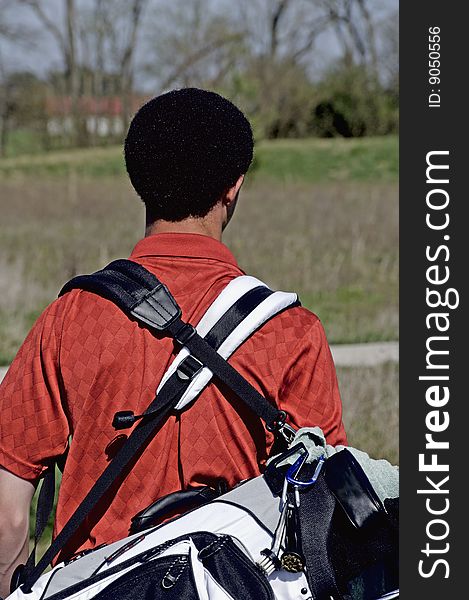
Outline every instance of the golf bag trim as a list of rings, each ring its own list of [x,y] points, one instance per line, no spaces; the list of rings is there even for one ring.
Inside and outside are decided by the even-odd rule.
[[[297,303],[298,299],[297,294],[277,291],[273,293],[262,281],[250,276],[240,276],[230,282],[210,306],[197,325],[196,330],[200,336],[206,338],[212,329],[223,317],[238,300],[253,290],[267,290],[271,293],[247,315],[218,346],[217,351],[224,359],[228,359],[241,344],[256,330],[272,317],[285,309]],[[174,409],[180,411],[190,404],[211,381],[214,373],[205,367],[196,374]],[[187,347],[183,347],[164,375],[157,389],[158,394],[169,378],[178,368],[180,364],[190,353]]]
[[[44,574],[40,582],[33,590],[33,599],[59,600],[74,597],[75,593],[93,588],[98,583],[119,572],[123,574],[128,565],[139,561],[136,557],[148,555],[153,557],[160,546],[192,535],[195,531],[229,535],[239,542],[251,560],[259,554],[262,548],[270,545],[273,533],[267,526],[258,524],[263,514],[258,512],[257,502],[250,506],[250,501],[260,492],[272,509],[280,500],[274,500],[273,495],[261,476],[245,483],[226,494],[227,499],[233,497],[231,502],[223,502],[223,511],[217,510],[218,502],[203,506],[163,524],[145,531],[143,536],[138,533],[84,555],[78,559],[56,565],[51,572]],[[296,582],[298,589],[307,585],[304,574],[298,574],[297,578],[290,578]],[[12,598],[27,598],[21,587]],[[116,559],[106,565],[102,564],[103,559],[118,555]],[[269,579],[269,584],[274,588],[285,583]],[[80,595],[80,599],[93,597],[93,595]],[[124,547],[129,548],[120,555],[119,550]],[[281,579],[289,578],[291,574],[283,574]],[[91,575],[96,570],[96,581]],[[271,518],[272,526],[276,519]],[[135,539],[138,543],[132,544]]]
[[[24,573],[19,580],[24,592],[28,594],[45,568],[67,543],[136,453],[148,443],[157,427],[177,404],[199,370],[180,375],[183,363],[192,358],[203,368],[209,368],[209,376],[202,387],[194,388],[196,396],[208,383],[214,373],[222,381],[264,421],[269,430],[283,433],[287,438],[286,414],[271,404],[246,380],[190,325],[180,319],[181,310],[167,288],[158,279],[137,263],[126,260],[119,260],[112,263],[102,270],[89,276],[79,276],[66,284],[59,295],[78,288],[96,293],[116,303],[126,314],[171,336],[190,352],[179,361],[178,368],[167,380],[143,415],[133,418],[132,424],[138,419],[143,419],[133,430],[126,442],[96,482],[39,562],[35,566],[35,548],[27,561]],[[298,305],[298,295],[271,292],[266,286],[254,278],[243,276],[244,281],[236,286],[239,296],[232,302],[227,302],[227,294],[219,304],[223,306],[226,301],[231,308],[256,289],[260,289],[257,302],[250,306],[247,314],[239,313],[248,324],[238,330],[240,323],[229,329],[232,336],[225,349],[229,354],[266,321],[279,312],[291,306]],[[205,323],[207,338],[230,310],[216,318],[214,309]],[[37,509],[42,515],[40,521],[44,523],[44,509]],[[45,497],[44,504],[50,504]]]
[[[246,482],[209,504],[198,508],[169,522],[133,535],[93,551],[63,565],[57,565],[51,573],[46,573],[34,588],[30,600],[89,600],[113,581],[109,578],[125,576],[129,565],[161,557],[162,547],[167,548],[183,537],[190,538],[202,532],[211,533],[222,537],[228,535],[239,541],[247,558],[254,562],[264,548],[270,548],[275,524],[279,517],[280,500],[270,488],[265,478],[261,476]],[[302,589],[314,591],[308,576],[304,572],[293,574],[282,570],[266,576],[277,600],[288,600],[303,597]],[[11,600],[25,600],[29,597],[20,588],[12,595]],[[344,598],[340,593],[334,599]],[[379,596],[367,596],[368,600]]]

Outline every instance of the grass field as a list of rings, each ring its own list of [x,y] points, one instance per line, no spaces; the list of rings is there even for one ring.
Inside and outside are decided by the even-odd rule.
[[[394,362],[374,367],[348,368],[342,367],[337,369],[338,380],[343,401],[344,424],[346,428],[349,444],[365,451],[375,458],[385,458],[394,464],[399,464],[399,450],[398,443],[399,421],[398,398],[399,368]]]
[[[254,173],[248,177],[233,224],[227,229],[225,241],[233,250],[243,268],[278,288],[298,290],[304,304],[322,318],[331,343],[396,339],[398,334],[397,302],[398,238],[397,229],[396,138],[344,140],[288,140],[261,144],[257,152]],[[127,255],[143,231],[143,209],[123,174],[122,158],[119,148],[105,148],[0,160],[0,236],[2,248],[0,265],[0,364],[9,362],[32,323],[46,304],[53,299],[63,282],[77,273],[91,271],[114,258]]]
[[[368,184],[281,184],[273,186],[265,182],[255,182],[244,189],[234,221],[226,232],[226,242],[234,252],[243,268],[277,288],[298,291],[304,304],[320,316],[333,343],[397,339],[397,272],[398,268],[396,186],[390,183]],[[89,272],[117,257],[126,256],[143,231],[143,210],[125,180],[104,178],[83,181],[78,175],[54,180],[30,179],[1,181],[2,200],[0,278],[0,362],[9,362],[33,321],[46,304],[53,300],[64,281],[78,273]]]
[[[397,138],[393,136],[359,139],[316,139],[265,141],[258,144],[254,163],[249,176],[254,180],[280,180],[288,183],[293,182],[346,181],[396,181],[398,172]],[[121,146],[89,149],[66,150],[58,152],[38,153],[0,160],[0,177],[16,175],[33,175],[64,176],[73,171],[81,176],[100,177],[121,175],[125,173]]]

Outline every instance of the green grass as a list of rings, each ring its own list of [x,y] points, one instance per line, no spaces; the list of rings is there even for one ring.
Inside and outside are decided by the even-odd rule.
[[[7,157],[12,158],[24,155],[35,155],[43,152],[43,145],[41,135],[36,131],[28,129],[16,129],[8,133],[8,142],[6,151]]]
[[[393,136],[374,138],[330,139],[282,140],[260,143],[257,150],[256,177],[267,177],[288,182],[293,181],[315,182],[322,181],[336,182],[353,181],[395,181],[398,175],[398,151],[397,138]]]
[[[385,137],[352,139],[316,139],[263,141],[256,146],[255,159],[249,179],[255,181],[275,180],[288,183],[293,182],[396,181],[398,171],[397,139],[394,135]],[[80,175],[92,177],[114,176],[125,173],[121,146],[113,147],[68,150],[20,156],[0,160],[0,176],[23,175],[34,175],[63,176],[72,171]]]
[[[389,299],[394,298],[397,302],[398,290],[397,282],[391,282],[387,290],[382,289],[381,285],[371,281],[360,286],[349,286],[339,287],[334,290],[301,294],[300,298],[304,306],[315,312],[326,325],[328,337],[334,344],[388,341],[398,339],[398,316],[397,312],[385,316],[384,312],[389,304]]]
[[[66,177],[71,173],[82,176],[93,177],[123,175],[125,171],[121,146],[109,146],[111,147],[79,149],[45,152],[39,154],[23,155],[12,158],[5,158],[0,161],[0,176],[6,177],[11,175],[32,176]]]
[[[297,290],[303,304],[321,318],[330,341],[334,343],[398,340],[398,261],[397,187],[394,183],[362,183],[308,184],[257,184],[252,186],[240,200],[238,213],[233,224],[226,232],[226,242],[233,250],[243,268],[265,280],[276,289]]]

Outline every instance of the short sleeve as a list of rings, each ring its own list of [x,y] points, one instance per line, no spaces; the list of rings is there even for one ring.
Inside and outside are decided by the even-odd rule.
[[[335,367],[324,329],[320,321],[316,319],[306,330],[302,338],[298,340],[295,350],[290,356],[282,375],[279,390],[278,405],[288,413],[290,423],[296,428],[303,427],[319,426],[323,430],[328,443],[335,446],[339,444],[346,445],[347,441],[342,419],[342,404],[339,391]]]
[[[53,460],[65,451],[69,434],[69,423],[61,401],[61,381],[59,365],[61,322],[63,303],[59,300],[50,305],[39,318],[26,338],[0,386],[0,465],[16,475],[30,481],[37,479]]]

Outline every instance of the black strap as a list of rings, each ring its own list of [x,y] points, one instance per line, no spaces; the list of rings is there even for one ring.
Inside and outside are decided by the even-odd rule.
[[[38,495],[35,522],[34,544],[25,566],[25,570],[28,571],[34,567],[36,558],[36,549],[46,527],[52,512],[55,498],[55,464],[46,470],[42,480],[41,488]]]
[[[36,553],[39,542],[43,534],[51,516],[54,508],[56,475],[56,465],[62,473],[68,453],[69,445],[66,450],[45,472],[42,478],[42,484],[37,498],[35,520],[35,527],[33,547],[24,567],[24,571],[28,572],[32,570],[36,562]]]
[[[206,366],[261,418],[265,421],[269,430],[274,431],[281,422],[285,420],[285,415],[276,407],[271,404],[247,381],[217,353],[209,342],[213,342],[218,347],[223,339],[239,324],[240,320],[272,292],[263,286],[253,289],[237,301],[226,314],[226,318],[221,318],[208,334],[207,339],[202,338],[192,326],[181,320],[181,311],[168,289],[152,274],[139,264],[128,260],[119,260],[111,262],[105,269],[88,276],[79,276],[73,279],[62,288],[60,295],[77,288],[96,293],[114,302],[126,315],[134,318],[153,328],[170,335],[180,343],[187,346],[193,356]]]
[[[272,290],[264,286],[258,286],[249,291],[236,301],[211,329],[204,338],[215,350],[219,349],[222,343],[244,319],[248,315],[264,300],[273,294]]]
[[[34,568],[27,569],[24,574],[22,589],[24,593],[29,593],[42,573],[55,557],[67,544],[103,496],[109,489],[128,465],[149,440],[159,425],[164,421],[179,398],[179,388],[171,390],[173,394],[168,391],[164,404],[160,395],[154,400],[150,406],[152,413],[150,417],[142,421],[137,425],[121,448],[92,487],[81,503]],[[154,406],[158,400],[158,409]],[[30,567],[30,562],[28,558],[28,567]]]
[[[129,260],[117,260],[109,264],[106,268],[91,275],[78,276],[67,283],[60,292],[59,297],[72,289],[78,288],[95,293],[114,302],[127,316],[135,318],[146,325],[160,331],[165,331],[170,323],[181,316],[181,310],[165,285],[143,267]]]
[[[78,286],[111,299],[127,313],[139,318],[138,308],[157,299],[157,329],[167,332],[182,344],[187,346],[193,356],[206,366],[265,421],[270,429],[275,429],[284,419],[284,414],[271,404],[248,382],[216,352],[209,342],[196,333],[194,328],[180,319],[180,310],[167,289],[152,275],[139,265],[130,261],[114,261],[108,269],[90,276],[82,276],[74,279],[62,288],[61,295]],[[179,369],[169,379],[144,413],[146,417],[137,425],[125,443],[95,483],[82,502],[34,568],[34,555],[28,559],[23,580],[22,590],[28,594],[42,572],[72,537],[109,488],[145,445],[179,400],[191,379],[181,379]],[[228,334],[261,302],[272,292],[263,288],[256,288],[239,299],[227,314],[226,320],[220,319],[209,332],[209,341],[218,347]],[[154,316],[147,312],[142,320],[146,323],[154,321]]]
[[[316,482],[302,494],[299,509],[299,514],[302,548],[306,563],[306,575],[314,600],[328,600],[332,597],[337,600],[344,598],[338,588],[336,582],[335,574],[329,554],[328,541],[332,524],[332,519],[336,504],[335,499],[325,480],[323,471]],[[304,468],[304,476],[308,475],[308,468],[313,469],[308,463]]]
[[[286,415],[274,405],[270,403],[235,369],[224,359],[207,343],[205,339],[195,332],[190,338],[186,340],[184,345],[188,348],[192,356],[199,360],[202,364],[210,369],[218,379],[226,385],[258,416],[265,422],[269,431],[274,431],[285,422]]]
[[[139,264],[128,260],[117,260],[112,262],[103,269],[89,275],[81,275],[74,278],[65,284],[59,293],[59,297],[73,289],[82,289],[96,293],[111,300],[128,314],[136,303],[143,298],[145,294],[162,284],[152,274]]]

